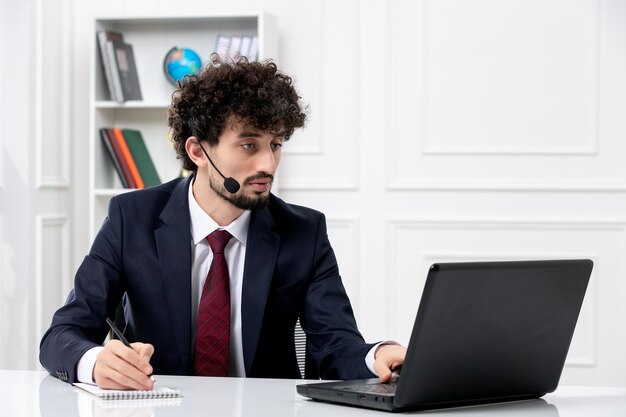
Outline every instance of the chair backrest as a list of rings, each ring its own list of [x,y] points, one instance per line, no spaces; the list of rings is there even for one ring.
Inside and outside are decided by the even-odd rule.
[[[320,379],[318,371],[309,353],[306,333],[305,333],[300,324],[300,320],[298,318],[294,330],[294,340],[297,360],[300,372],[304,379]]]

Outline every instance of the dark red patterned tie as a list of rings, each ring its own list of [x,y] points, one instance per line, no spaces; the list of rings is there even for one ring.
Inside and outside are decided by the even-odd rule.
[[[228,269],[224,253],[224,249],[232,236],[225,230],[216,230],[207,237],[207,239],[213,253],[213,259],[203,288],[198,312],[197,329],[195,344],[195,360],[194,367],[195,375],[212,376],[228,376],[228,364],[230,329],[230,298]]]

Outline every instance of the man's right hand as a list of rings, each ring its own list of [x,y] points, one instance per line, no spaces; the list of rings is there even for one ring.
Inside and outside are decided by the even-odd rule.
[[[132,349],[128,348],[120,340],[111,340],[105,344],[103,350],[98,353],[93,372],[93,379],[100,388],[111,389],[116,389],[151,390],[155,383],[148,377],[153,373],[153,369],[149,362],[154,352],[154,348],[151,344],[137,343],[131,343]]]

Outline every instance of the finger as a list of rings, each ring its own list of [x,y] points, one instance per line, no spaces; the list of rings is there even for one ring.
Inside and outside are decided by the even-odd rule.
[[[152,368],[149,362],[150,357],[146,357],[139,354],[135,347],[129,348],[121,343],[116,343],[112,348],[113,353],[121,358],[126,362],[134,367],[139,371],[147,376],[152,373]],[[143,349],[138,345],[145,345],[141,343],[136,343],[133,345],[136,345],[138,350],[143,351]],[[151,349],[147,349],[148,353]]]
[[[392,376],[392,373],[388,370],[382,371],[384,372],[379,373],[379,379],[381,383],[387,383],[391,380]]]
[[[126,389],[145,390],[149,390],[153,388],[153,383],[147,376],[140,372],[139,372],[133,367],[126,364],[119,365],[116,363],[112,366],[108,366],[103,364],[98,372],[98,378],[95,382],[102,388]]]
[[[376,352],[374,367],[382,383],[389,382],[393,376],[393,372],[396,372],[403,364],[406,353],[406,349],[400,345],[391,344],[387,345],[380,345]]]
[[[153,381],[148,377],[152,375],[153,369],[149,362],[149,358],[142,357],[135,351],[126,347],[120,353],[122,361],[111,362],[110,367],[114,369],[119,373],[133,380],[142,385],[142,389],[152,389]],[[121,382],[125,384],[127,382]]]
[[[139,383],[131,378],[111,368],[109,368],[104,371],[104,375],[101,379],[98,385],[99,387],[107,389],[128,390],[147,390],[152,389],[147,386]]]
[[[122,386],[116,382],[111,380],[108,378],[100,377],[100,378],[97,384],[99,388],[106,389],[122,390],[127,388]]]
[[[94,370],[94,380],[100,387],[103,384],[110,386],[117,384],[126,389],[152,389],[153,383],[149,379],[145,370],[151,371],[151,368],[145,359],[140,358],[134,350],[130,349],[117,341],[107,343],[102,351],[98,354]],[[142,365],[143,369],[137,368],[136,363]],[[116,384],[111,384],[112,380]],[[109,380],[109,382],[104,381]]]
[[[102,377],[99,384],[97,385],[101,388],[105,389],[124,390],[128,390],[132,388],[123,385],[109,378],[103,377]]]
[[[381,359],[377,359],[374,364],[374,368],[379,377],[380,381],[384,383],[388,382],[391,378],[392,375],[389,366],[385,361]]]
[[[133,349],[137,354],[148,362],[153,354],[154,354],[154,349],[153,345],[144,343],[132,343],[131,345]]]

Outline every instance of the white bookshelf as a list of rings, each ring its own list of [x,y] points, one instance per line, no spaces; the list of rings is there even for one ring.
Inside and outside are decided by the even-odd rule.
[[[262,12],[191,16],[160,16],[104,17],[96,18],[94,24],[91,58],[90,140],[89,153],[90,162],[89,209],[90,237],[94,236],[106,215],[110,198],[130,190],[123,188],[105,147],[100,138],[99,131],[100,127],[120,127],[140,130],[162,181],[167,181],[178,176],[180,171],[180,163],[167,139],[167,109],[175,87],[165,78],[162,68],[163,60],[167,52],[174,46],[194,49],[206,64],[215,46],[218,34],[258,36],[259,42],[259,59],[277,58],[278,37],[275,17]],[[120,103],[111,100],[109,94],[96,40],[97,30],[114,30],[122,33],[126,42],[132,44],[142,93],[143,100]]]

